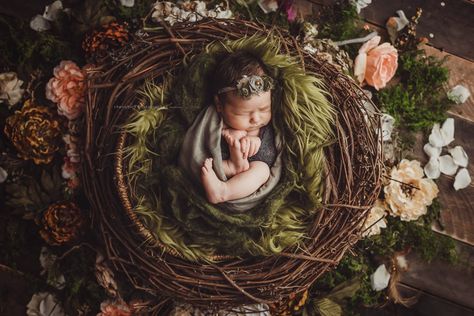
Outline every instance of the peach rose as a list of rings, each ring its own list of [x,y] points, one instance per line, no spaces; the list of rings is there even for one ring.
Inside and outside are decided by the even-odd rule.
[[[62,61],[59,65],[54,68],[54,77],[50,79],[46,87],[46,97],[58,105],[58,113],[65,116],[70,120],[77,119],[82,112],[84,105],[84,85],[85,75],[81,70],[73,61]]]
[[[364,80],[370,85],[378,90],[385,87],[387,82],[394,76],[398,65],[398,54],[396,49],[389,43],[385,43],[378,45],[381,39],[380,35],[375,37],[363,44],[359,50],[359,53],[354,62],[354,74],[359,82],[361,84]]]

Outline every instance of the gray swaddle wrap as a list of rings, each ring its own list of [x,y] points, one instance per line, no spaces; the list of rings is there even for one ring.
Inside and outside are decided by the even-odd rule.
[[[192,125],[187,131],[181,148],[178,161],[179,167],[183,169],[185,173],[191,177],[194,183],[203,186],[200,179],[201,169],[206,158],[213,157],[213,168],[218,178],[223,181],[228,180],[224,173],[223,162],[221,148],[221,133],[223,125],[222,119],[215,109],[215,106],[209,106],[199,113]],[[248,196],[243,198],[219,204],[228,209],[239,212],[247,210],[252,208],[259,204],[272,190],[278,183],[280,179],[282,169],[281,148],[281,139],[279,133],[275,130],[275,144],[278,154],[275,162],[270,170],[270,176],[267,182],[263,185],[255,192]]]

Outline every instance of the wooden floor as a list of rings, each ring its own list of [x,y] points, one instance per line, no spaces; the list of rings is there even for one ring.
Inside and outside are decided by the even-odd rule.
[[[391,314],[406,315],[474,315],[474,185],[457,192],[452,188],[453,178],[443,177],[439,180],[440,198],[444,208],[441,217],[442,228],[438,226],[432,228],[436,231],[449,236],[458,241],[458,246],[463,262],[456,267],[437,260],[427,265],[415,253],[408,255],[409,269],[402,277],[401,290],[408,294],[418,293],[419,297],[418,303],[410,310],[399,307]],[[380,30],[384,27],[386,20],[398,10],[403,9],[407,16],[413,15],[417,7],[423,8],[423,15],[418,28],[418,34],[429,38],[430,42],[426,49],[428,54],[442,57],[448,56],[447,66],[450,70],[449,87],[462,83],[474,94],[474,1],[460,0],[372,0],[372,4],[360,12],[372,28]],[[462,145],[470,158],[468,169],[474,179],[474,96],[462,105],[454,106],[448,114],[455,119],[455,145]],[[42,13],[44,7],[53,0],[21,1],[0,0],[0,13],[26,18]],[[335,2],[334,0],[297,0],[307,14],[318,10],[318,6]],[[427,159],[422,150],[424,140],[420,137],[418,145],[414,147],[413,156],[425,163]],[[4,279],[4,275],[0,272],[0,280]]]

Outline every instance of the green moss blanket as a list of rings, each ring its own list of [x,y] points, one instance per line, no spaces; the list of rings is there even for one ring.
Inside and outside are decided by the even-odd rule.
[[[223,43],[217,42],[210,45],[178,73],[159,84],[148,82],[141,91],[146,107],[135,114],[124,128],[134,141],[126,148],[129,172],[128,176],[131,184],[136,212],[140,219],[156,239],[183,254],[186,258],[207,260],[215,253],[240,256],[255,255],[271,255],[302,241],[321,201],[324,178],[324,149],[333,139],[332,131],[334,112],[324,93],[321,81],[316,74],[306,74],[296,60],[287,55],[280,54],[280,44],[270,37],[250,37]],[[279,182],[267,196],[245,212],[230,212],[207,202],[202,186],[196,185],[182,169],[177,166],[178,154],[186,132],[199,113],[210,104],[211,98],[207,93],[210,76],[218,59],[226,53],[237,50],[247,50],[259,56],[268,67],[276,81],[276,87],[272,92],[272,123],[276,131],[281,137],[281,157],[283,166]]]

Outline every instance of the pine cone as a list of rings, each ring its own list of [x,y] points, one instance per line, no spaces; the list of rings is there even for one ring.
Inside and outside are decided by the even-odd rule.
[[[82,232],[83,227],[85,223],[85,219],[79,207],[73,202],[68,201],[64,202],[60,202],[50,205],[41,218],[40,223],[43,226],[39,233],[47,243],[51,245],[60,245],[72,242],[78,239]]]
[[[100,31],[92,31],[92,34],[87,35],[82,44],[82,46],[86,54],[88,60],[92,62],[96,62],[101,60],[108,56],[111,51],[121,48],[129,42],[130,38],[127,23],[119,24],[116,22],[112,22],[102,26]]]
[[[61,128],[59,119],[50,108],[43,106],[33,106],[28,100],[21,110],[16,112],[11,116],[7,118],[4,131],[7,136],[12,142],[18,152],[18,156],[25,160],[33,160],[35,164],[47,164],[51,162],[61,143]]]

